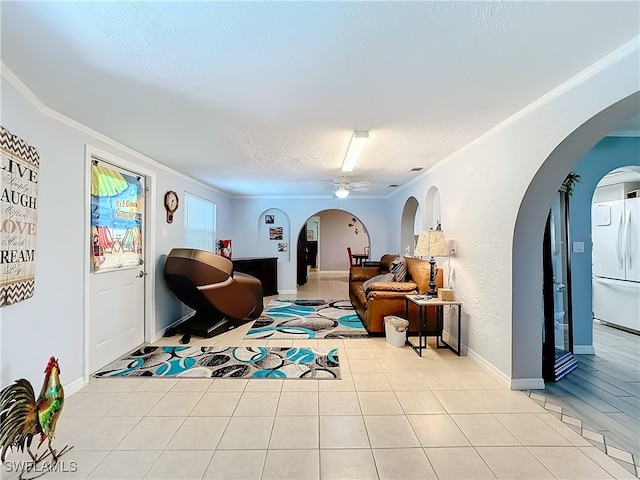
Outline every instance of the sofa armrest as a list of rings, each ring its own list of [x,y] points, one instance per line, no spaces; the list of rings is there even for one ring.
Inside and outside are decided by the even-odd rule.
[[[404,307],[405,296],[409,294],[417,294],[417,290],[413,289],[415,290],[410,291],[406,291],[372,290],[368,292],[366,297],[367,301],[380,300],[397,300],[402,301]]]
[[[367,292],[367,293],[377,291],[400,292],[406,294],[417,290],[417,285],[413,282],[375,282],[371,284]]]
[[[375,267],[357,267],[355,266],[350,268],[349,279],[351,281],[365,281],[381,273],[379,268]]]

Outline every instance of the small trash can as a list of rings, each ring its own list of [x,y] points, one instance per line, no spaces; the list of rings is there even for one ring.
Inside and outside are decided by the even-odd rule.
[[[384,316],[385,334],[387,343],[397,347],[403,347],[406,342],[407,331],[409,324],[408,320],[395,316]]]

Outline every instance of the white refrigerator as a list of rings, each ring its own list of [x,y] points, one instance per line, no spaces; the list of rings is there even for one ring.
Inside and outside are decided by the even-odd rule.
[[[593,268],[593,312],[594,318],[635,331],[640,333],[640,198],[627,199],[593,204],[592,209],[592,236],[593,248],[592,252]]]

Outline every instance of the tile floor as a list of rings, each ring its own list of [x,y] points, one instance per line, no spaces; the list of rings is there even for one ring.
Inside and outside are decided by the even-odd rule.
[[[57,470],[43,478],[134,479],[565,479],[619,479],[638,477],[578,432],[534,392],[511,392],[467,358],[431,346],[420,359],[412,349],[392,347],[382,338],[338,340],[299,340],[294,345],[339,347],[342,380],[144,379],[95,379],[67,400],[57,428],[56,447],[72,444],[74,448],[62,458]],[[297,295],[306,298],[347,298],[338,278],[320,286],[311,284]],[[196,340],[202,344],[255,345],[259,343],[242,341],[248,325],[212,339]],[[3,479],[19,478],[14,467],[26,456],[12,453],[0,474]],[[291,341],[272,341],[265,345],[293,345]],[[175,339],[162,339],[162,343],[175,343]]]

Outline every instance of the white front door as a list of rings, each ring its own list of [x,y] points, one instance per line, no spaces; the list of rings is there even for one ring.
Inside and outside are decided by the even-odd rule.
[[[132,269],[117,271],[93,275],[92,282],[89,336],[90,340],[89,371],[92,373],[131,350],[135,348],[144,342],[144,278],[138,276],[138,270]]]
[[[88,372],[92,373],[131,350],[144,343],[145,323],[145,232],[144,228],[145,206],[145,177],[92,157],[91,172],[91,253],[92,264],[89,281]]]

